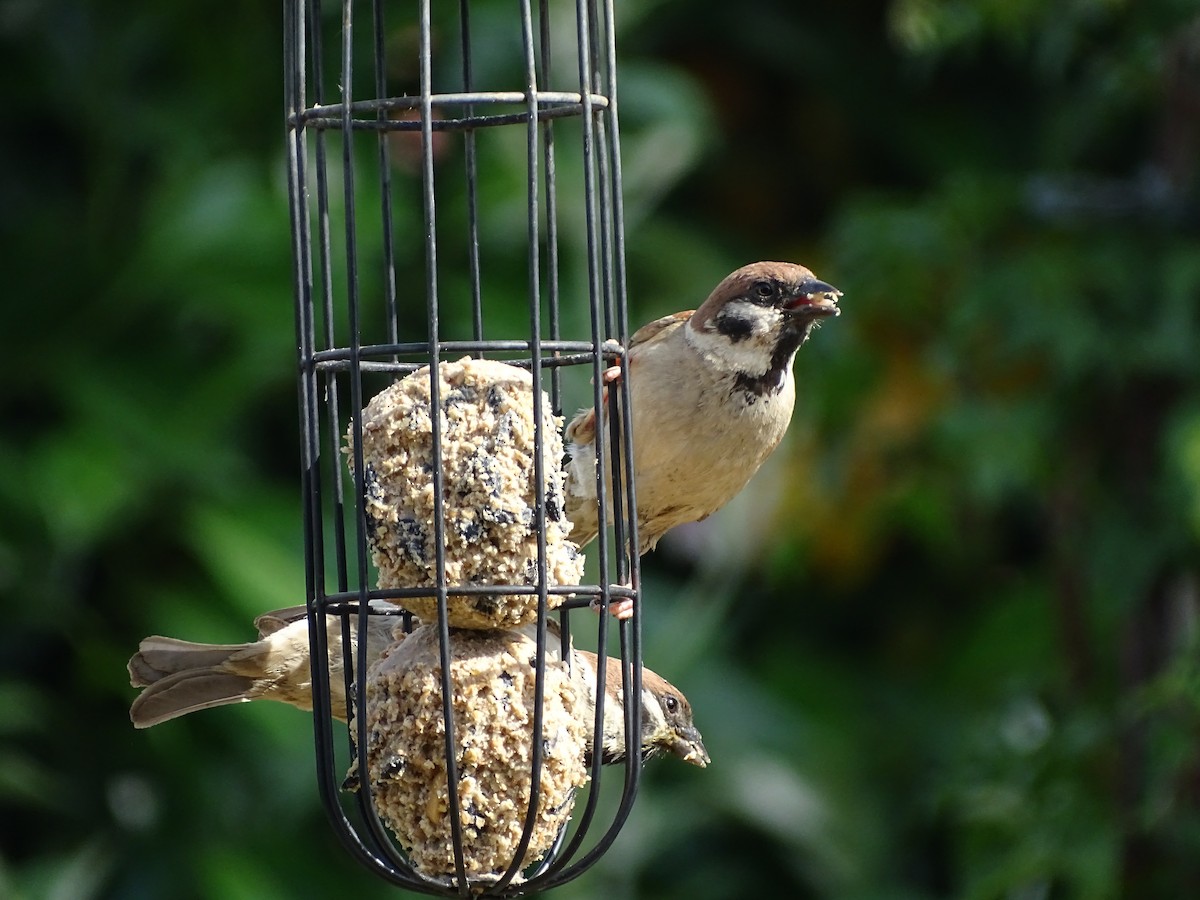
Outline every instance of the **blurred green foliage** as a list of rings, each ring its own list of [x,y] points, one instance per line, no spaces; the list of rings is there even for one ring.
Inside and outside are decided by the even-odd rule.
[[[845,291],[844,313],[801,351],[796,372],[804,394],[787,443],[742,498],[711,520],[673,535],[647,560],[646,659],[689,693],[715,762],[707,771],[656,763],[625,833],[600,864],[559,897],[1158,898],[1200,897],[1200,18],[1185,0],[894,0],[878,3],[630,0],[619,4],[630,280],[636,322],[694,304],[725,272],[753,258],[797,258]],[[141,733],[128,726],[125,660],[145,633],[239,642],[257,612],[298,602],[303,593],[289,237],[284,183],[280,17],[277,9],[65,1],[0,8],[7,129],[0,148],[5,378],[0,393],[0,588],[11,621],[0,634],[0,805],[7,828],[0,860],[0,896],[18,899],[391,897],[339,848],[317,805],[308,719],[293,709],[251,706],[208,712]],[[524,158],[517,146],[488,178],[485,216],[517,198]],[[523,248],[498,248],[495,267],[523,278]],[[506,16],[503,3],[477,0],[482,16]],[[406,6],[388,13],[404,42]]]

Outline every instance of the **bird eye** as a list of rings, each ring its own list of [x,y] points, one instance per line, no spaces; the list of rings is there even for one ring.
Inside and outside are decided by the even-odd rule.
[[[677,698],[669,694],[664,697],[664,704],[668,712],[673,713],[678,712],[679,704]]]
[[[759,281],[754,288],[755,294],[760,298],[764,299],[769,298],[774,295],[774,290],[771,284],[766,281]]]

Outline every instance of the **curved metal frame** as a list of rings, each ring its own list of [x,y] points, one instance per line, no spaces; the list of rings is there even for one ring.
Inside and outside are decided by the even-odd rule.
[[[340,616],[348,702],[353,702],[354,673],[367,671],[367,641],[352,654],[350,637],[365,630],[371,615],[405,613],[369,601],[417,596],[437,597],[446,734],[453,734],[446,603],[450,595],[533,593],[538,601],[534,734],[541,730],[549,596],[571,594],[557,612],[564,650],[571,638],[571,610],[631,597],[636,613],[618,627],[628,745],[620,801],[607,828],[595,827],[603,772],[601,753],[593,753],[590,790],[549,854],[523,874],[519,865],[533,831],[541,766],[541,741],[533,741],[531,800],[520,845],[499,881],[472,884],[465,876],[461,822],[451,815],[456,877],[445,883],[428,880],[414,871],[375,813],[367,777],[352,801],[338,791],[337,756],[358,753],[359,772],[366,772],[366,716],[357,716],[357,748],[331,717],[329,670],[316,666],[312,671],[318,783],[321,799],[340,838],[358,860],[398,886],[435,895],[513,896],[565,883],[591,866],[612,844],[632,807],[640,776],[641,664],[640,605],[628,379],[605,396],[602,373],[612,361],[623,361],[627,335],[613,0],[575,0],[575,91],[541,90],[551,77],[550,0],[518,0],[524,81],[521,91],[480,92],[475,85],[469,0],[458,1],[461,66],[454,92],[434,91],[430,0],[417,0],[419,92],[412,96],[388,96],[383,0],[342,0],[339,22],[325,16],[320,0],[285,0],[285,81],[290,211],[292,215],[308,601],[312,660],[328,658],[327,615]],[[547,381],[555,412],[561,412],[561,369],[589,365],[596,409],[607,403],[607,419],[598,416],[597,477],[601,529],[593,550],[599,562],[600,583],[561,587],[547,584],[544,501],[538,500],[538,584],[533,586],[452,587],[446,584],[441,472],[434,472],[437,583],[423,589],[379,590],[369,586],[361,436],[365,373],[404,374],[428,365],[435,370],[444,353],[494,354],[529,369],[538,397]],[[526,136],[529,327],[528,334],[486,339],[480,271],[477,134],[491,128],[523,128]],[[462,132],[464,149],[473,339],[441,340],[434,132]],[[421,340],[402,334],[393,242],[394,209],[388,135],[405,130],[419,135],[427,331]],[[555,122],[566,117],[580,120],[590,336],[585,340],[563,340],[560,316],[558,157],[566,151],[555,143]],[[384,321],[375,342],[363,342],[378,324],[363,321],[354,184],[366,163],[353,135],[374,132],[382,218]],[[374,97],[355,100],[355,35],[360,8],[369,11]],[[597,704],[592,746],[601,744],[609,623],[603,615],[597,627]],[[338,102],[326,102],[324,31],[339,35]],[[331,172],[341,176],[344,257],[336,254]],[[352,423],[353,485],[346,485],[338,447],[347,423]],[[548,424],[535,403],[535,483],[542,484],[542,441]],[[446,759],[451,807],[458,806],[454,742],[447,741]],[[440,420],[432,415],[434,454],[440,456]],[[439,379],[431,378],[431,403],[439,404]],[[601,476],[608,458],[612,460],[612,485]],[[344,327],[350,338],[340,346],[336,334]],[[410,120],[391,118],[395,112],[416,113]],[[345,284],[339,286],[334,273],[344,268]],[[340,157],[330,150],[340,140]]]

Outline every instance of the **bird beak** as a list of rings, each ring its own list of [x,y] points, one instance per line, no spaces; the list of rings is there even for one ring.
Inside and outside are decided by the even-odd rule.
[[[703,742],[700,733],[693,727],[679,734],[672,748],[672,752],[685,761],[702,768],[707,766],[711,761]]]
[[[793,299],[784,308],[797,316],[809,319],[837,316],[841,313],[836,301],[843,295],[841,291],[822,281],[810,277],[801,282]]]

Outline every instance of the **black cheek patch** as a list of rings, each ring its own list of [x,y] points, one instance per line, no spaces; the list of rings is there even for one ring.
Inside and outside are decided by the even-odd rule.
[[[736,343],[751,336],[754,326],[750,319],[738,316],[727,311],[722,311],[714,320],[715,329],[721,334],[729,338],[732,342]]]

